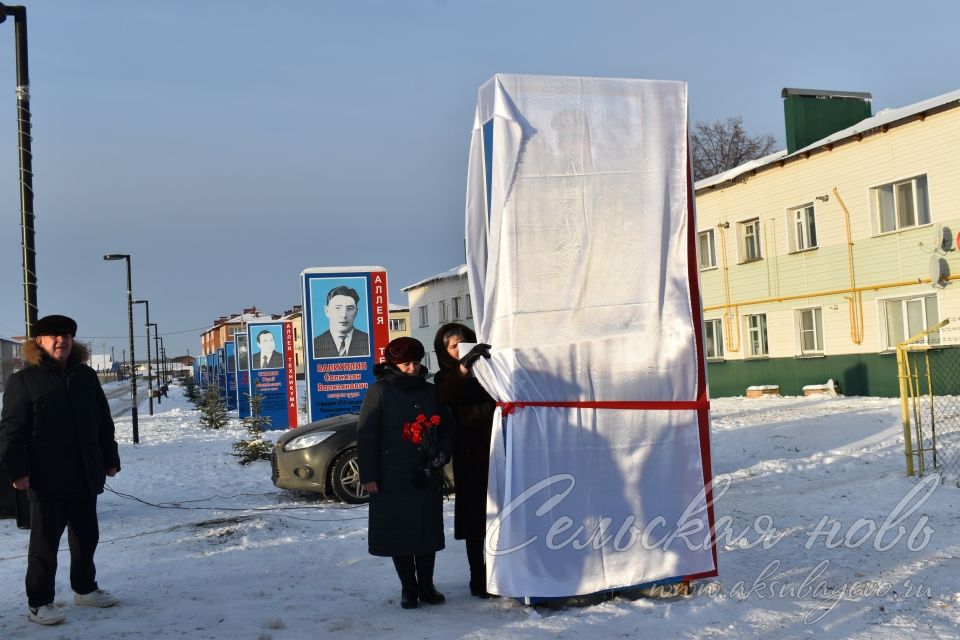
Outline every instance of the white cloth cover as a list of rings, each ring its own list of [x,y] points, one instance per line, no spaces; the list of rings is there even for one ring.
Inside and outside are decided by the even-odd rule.
[[[680,578],[716,575],[715,553],[709,532],[714,517],[703,496],[709,477],[709,435],[697,279],[687,143],[686,83],[588,78],[497,75],[480,88],[471,144],[466,211],[467,261],[475,324],[480,341],[493,345],[492,358],[478,361],[474,371],[486,389],[500,402],[547,401],[684,401],[687,408],[630,409],[527,406],[495,419],[489,480],[487,552],[488,590],[514,597],[563,597]]]

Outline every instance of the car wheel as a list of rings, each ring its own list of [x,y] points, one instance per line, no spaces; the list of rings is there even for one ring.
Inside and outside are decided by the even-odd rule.
[[[338,500],[352,504],[366,503],[370,496],[361,486],[356,447],[351,447],[340,454],[335,460],[331,468],[330,488],[333,494]]]

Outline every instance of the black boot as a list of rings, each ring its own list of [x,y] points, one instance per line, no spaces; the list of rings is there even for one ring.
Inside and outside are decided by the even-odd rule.
[[[465,541],[468,562],[470,571],[470,579],[469,586],[471,595],[484,599],[492,597],[486,590],[486,575],[483,548],[484,538],[469,538]]]
[[[433,583],[433,576],[435,561],[435,553],[415,555],[415,559],[417,579],[419,587],[419,599],[424,602],[429,604],[436,605],[444,603],[445,599],[444,595],[437,590]]]
[[[416,566],[412,555],[392,556],[396,571],[401,581],[402,590],[400,603],[402,608],[407,609],[417,608],[418,604],[418,584],[416,574]]]

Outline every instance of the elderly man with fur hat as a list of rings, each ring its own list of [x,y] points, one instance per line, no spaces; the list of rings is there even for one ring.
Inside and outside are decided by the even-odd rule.
[[[29,620],[45,625],[60,624],[66,616],[54,606],[57,552],[64,529],[68,528],[70,555],[70,583],[75,593],[74,603],[82,606],[109,607],[117,603],[116,598],[97,587],[94,557],[99,538],[97,515],[97,495],[103,492],[106,476],[114,476],[120,469],[119,454],[108,404],[96,373],[84,363],[88,356],[87,349],[73,341],[78,327],[72,318],[51,314],[38,320],[33,327],[34,338],[23,345],[23,358],[29,365],[12,375],[7,382],[0,422],[0,454],[14,488],[26,491],[31,502],[31,525],[26,580]]]

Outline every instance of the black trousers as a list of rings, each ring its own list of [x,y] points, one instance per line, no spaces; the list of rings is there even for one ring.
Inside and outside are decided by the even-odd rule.
[[[26,580],[26,590],[29,607],[39,607],[54,602],[57,565],[57,553],[64,529],[68,529],[68,540],[70,552],[70,583],[74,591],[81,594],[89,593],[97,589],[94,555],[99,539],[99,533],[96,507],[98,499],[94,496],[64,500],[31,502],[31,523]]]

